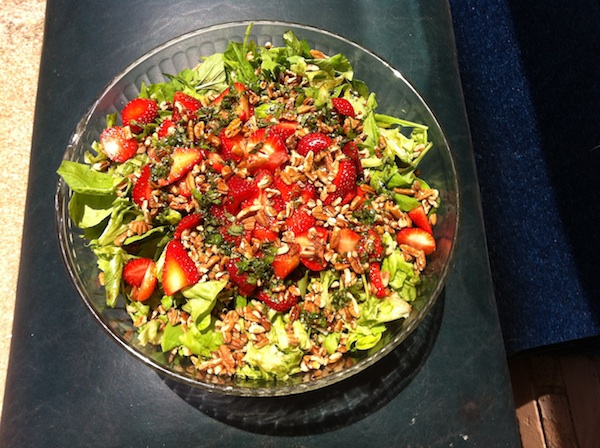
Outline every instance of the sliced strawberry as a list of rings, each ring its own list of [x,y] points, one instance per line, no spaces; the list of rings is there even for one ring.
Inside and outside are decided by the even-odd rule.
[[[285,203],[289,202],[301,196],[302,192],[300,186],[296,183],[289,185],[283,181],[283,179],[279,176],[275,176],[273,180],[273,186],[281,193],[281,197]]]
[[[296,209],[290,217],[285,220],[286,225],[287,229],[293,231],[296,236],[304,235],[310,228],[315,226],[316,220],[313,216],[308,214],[305,210],[301,209]]]
[[[206,151],[205,155],[208,160],[210,165],[216,172],[221,173],[222,170],[225,164],[225,163],[223,159],[219,154],[214,152]]]
[[[110,160],[118,163],[122,163],[130,159],[136,154],[138,146],[136,139],[129,134],[122,126],[113,126],[102,131],[100,138],[100,142],[104,151]]]
[[[160,124],[158,128],[157,133],[158,138],[165,138],[172,134],[175,130],[176,126],[174,122],[170,119],[167,118]]]
[[[239,163],[246,155],[246,141],[242,133],[239,133],[232,137],[227,137],[225,134],[225,129],[220,134],[221,149],[220,154],[225,161],[233,160],[234,162]]]
[[[228,212],[232,214],[237,214],[243,202],[247,200],[255,198],[258,196],[259,190],[255,184],[251,180],[243,178],[237,175],[233,175],[227,180],[228,192],[227,198],[226,198],[224,203]]]
[[[433,234],[433,231],[427,215],[424,210],[423,206],[419,204],[419,206],[415,208],[408,212],[408,214],[412,221],[414,225],[426,231],[431,234]]]
[[[174,104],[173,109],[172,120],[175,122],[179,121],[184,115],[190,117],[198,110],[203,106],[200,100],[197,99],[180,91],[176,91],[174,95],[173,104]]]
[[[298,123],[290,121],[280,121],[279,123],[269,128],[269,134],[273,134],[278,136],[281,140],[285,142],[291,135],[293,135],[298,127]]]
[[[197,227],[203,220],[203,216],[198,213],[194,213],[186,216],[181,219],[178,224],[175,230],[173,238],[176,239],[181,239],[182,234],[184,230],[191,230]]]
[[[284,300],[280,302],[275,298],[271,296],[264,291],[260,291],[257,296],[258,299],[274,310],[278,312],[285,312],[294,306],[297,302],[297,297],[292,294],[288,292],[284,297]]]
[[[141,286],[145,273],[150,265],[154,265],[154,260],[147,258],[136,258],[127,262],[124,267],[122,275],[126,283],[132,286]]]
[[[155,270],[156,267],[153,261],[147,268],[144,274],[141,284],[132,288],[132,300],[137,301],[143,301],[147,300],[151,296],[155,289],[157,284],[157,278]]]
[[[274,259],[272,264],[275,276],[281,279],[285,278],[299,266],[300,262],[300,245],[293,243],[289,243],[289,251],[283,254],[276,255]]]
[[[240,273],[236,263],[236,259],[231,259],[226,263],[225,268],[228,271],[229,275],[230,282],[234,284],[238,289],[238,293],[246,297],[250,295],[256,289],[256,285],[249,282],[248,279],[248,275],[245,273]]]
[[[383,255],[383,245],[380,236],[373,229],[369,229],[366,235],[361,239],[359,250],[359,254],[367,258],[369,262],[379,261]]]
[[[158,104],[155,100],[144,98],[137,98],[127,103],[127,104],[122,111],[122,118],[123,126],[130,126],[131,132],[136,134],[141,132],[143,130],[143,126],[153,122],[158,116]]]
[[[411,227],[407,228],[404,228],[399,231],[396,237],[398,244],[405,244],[416,249],[422,250],[427,255],[431,254],[436,248],[436,243],[432,234],[418,227]]]
[[[171,155],[172,162],[169,173],[166,179],[160,179],[158,182],[160,186],[164,186],[169,185],[177,181],[187,174],[197,164],[203,159],[204,155],[203,151],[195,148],[176,147]]]
[[[361,177],[363,173],[363,168],[361,163],[357,145],[354,141],[350,141],[343,146],[342,151],[346,156],[352,160],[355,165],[357,172],[358,177]]]
[[[173,240],[167,245],[162,275],[163,288],[166,295],[172,295],[187,286],[197,283],[201,279],[194,261],[190,257],[181,242],[177,240]]]
[[[284,142],[277,135],[273,134],[267,136],[260,146],[256,153],[248,155],[249,163],[254,169],[261,168],[274,172],[277,168],[289,160],[289,155]]]
[[[313,233],[308,232],[304,235],[296,237],[297,244],[298,242],[303,250],[308,247],[324,247],[328,241],[329,233],[326,228],[319,226],[314,226],[315,232]],[[327,262],[322,255],[317,254],[313,256],[307,257],[301,256],[301,263],[310,270],[315,271],[321,271],[327,266]]]
[[[354,162],[348,159],[344,159],[339,162],[339,168],[335,178],[334,178],[333,183],[336,187],[335,191],[329,194],[326,198],[324,202],[326,205],[330,205],[339,198],[343,199],[341,203],[343,205],[351,201],[356,194],[357,171]]]
[[[329,147],[333,142],[331,138],[325,134],[317,132],[313,133],[310,133],[304,136],[299,140],[297,145],[296,150],[300,155],[305,156],[312,150],[315,155],[323,150]]]
[[[248,120],[254,113],[254,109],[252,105],[249,101],[248,96],[246,93],[247,89],[245,85],[239,82],[234,82],[234,88],[239,96],[238,103],[234,106],[234,110],[237,116],[244,122]],[[226,96],[231,94],[231,88],[227,88],[217,96],[212,102],[213,105],[217,105],[221,103]]]
[[[343,254],[357,250],[361,239],[360,235],[354,231],[348,228],[342,228],[339,232],[339,238],[336,243],[334,248],[338,253]]]
[[[192,192],[189,187],[187,183],[185,178],[182,178],[176,183],[177,189],[179,195],[189,199],[192,197]]]
[[[145,201],[149,200],[151,197],[153,189],[150,183],[150,179],[151,173],[150,165],[146,165],[142,168],[140,176],[136,182],[132,190],[132,199],[134,203],[141,207]]]
[[[301,192],[302,202],[305,204],[311,200],[316,200],[318,197],[318,195],[316,187],[311,183],[307,183],[300,186]]]
[[[379,262],[373,262],[369,264],[369,277],[371,285],[375,291],[375,295],[379,298],[382,298],[388,295],[388,291],[384,285],[381,275],[381,270]]]
[[[262,242],[273,242],[277,240],[279,236],[279,234],[269,228],[265,227],[258,223],[256,223],[252,232],[252,237],[257,239]]]
[[[341,115],[348,116],[353,118],[356,116],[355,111],[351,103],[347,99],[343,98],[332,98],[332,104],[337,113]]]

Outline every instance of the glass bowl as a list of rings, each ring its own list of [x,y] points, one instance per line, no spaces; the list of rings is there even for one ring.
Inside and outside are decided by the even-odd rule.
[[[171,369],[152,345],[142,346],[137,342],[135,329],[125,309],[125,301],[121,298],[115,308],[107,307],[103,288],[99,285],[96,259],[70,218],[68,208],[70,190],[62,180],[58,181],[56,196],[56,223],[61,254],[71,279],[83,302],[100,326],[126,351],[167,378],[189,386],[223,394],[253,397],[272,397],[296,394],[326,387],[353,376],[379,361],[402,343],[415,329],[429,312],[442,291],[451,266],[457,240],[459,217],[459,187],[454,159],[446,138],[432,111],[403,75],[376,55],[355,43],[326,31],[298,24],[264,21],[253,22],[250,38],[260,45],[270,42],[277,46],[284,45],[282,35],[290,29],[301,39],[305,39],[311,47],[330,55],[342,53],[353,63],[356,78],[365,82],[372,92],[377,94],[378,112],[400,117],[429,126],[429,138],[434,146],[419,165],[422,175],[433,186],[439,190],[441,202],[434,231],[438,249],[430,256],[411,315],[406,319],[389,325],[384,340],[374,352],[370,353],[348,368],[321,378],[306,381],[300,376],[277,382],[221,380],[217,382],[210,378],[197,376]],[[128,66],[105,87],[79,122],[71,138],[64,156],[65,160],[82,162],[85,154],[97,139],[105,126],[107,114],[121,111],[126,103],[137,96],[142,85],[166,81],[165,74],[175,74],[186,68],[194,67],[202,57],[224,51],[231,40],[242,42],[249,22],[235,22],[209,27],[176,38],[151,51]]]

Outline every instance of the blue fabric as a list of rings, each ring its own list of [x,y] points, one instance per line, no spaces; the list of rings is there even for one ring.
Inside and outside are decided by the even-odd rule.
[[[477,165],[495,293],[507,351],[511,355],[529,349],[600,336],[600,254],[600,85],[600,5],[598,0],[555,1],[515,0],[451,0],[459,65]]]

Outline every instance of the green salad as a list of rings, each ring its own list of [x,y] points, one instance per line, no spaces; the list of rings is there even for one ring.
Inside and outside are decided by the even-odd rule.
[[[243,42],[230,42],[225,52],[205,57],[198,66],[167,76],[167,82],[140,86],[139,96],[127,103],[120,113],[107,116],[106,127],[86,154],[84,162],[63,161],[57,172],[71,189],[69,215],[95,254],[108,307],[124,299],[140,345],[154,345],[169,366],[199,376],[277,380],[300,374],[313,378],[345,368],[370,350],[376,350],[390,322],[408,317],[428,255],[437,249],[433,233],[439,201],[438,191],[418,176],[418,165],[430,148],[426,126],[376,112],[376,97],[363,82],[355,79],[352,64],[343,54],[324,55],[290,32],[283,34],[284,46],[259,45],[248,39],[250,29]]]

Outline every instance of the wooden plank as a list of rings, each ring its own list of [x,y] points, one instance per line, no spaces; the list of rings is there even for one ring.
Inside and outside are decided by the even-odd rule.
[[[541,422],[534,385],[531,379],[531,374],[529,366],[529,360],[526,358],[517,358],[509,362],[509,367],[519,429],[523,448],[547,448]]]
[[[561,369],[573,419],[576,436],[581,448],[600,447],[600,362],[597,357],[592,357],[585,355],[561,357]]]
[[[566,394],[554,392],[539,396],[538,403],[542,419],[542,425],[545,437],[547,448],[560,448],[571,447],[575,448],[579,446],[577,440],[572,420],[568,399]]]

